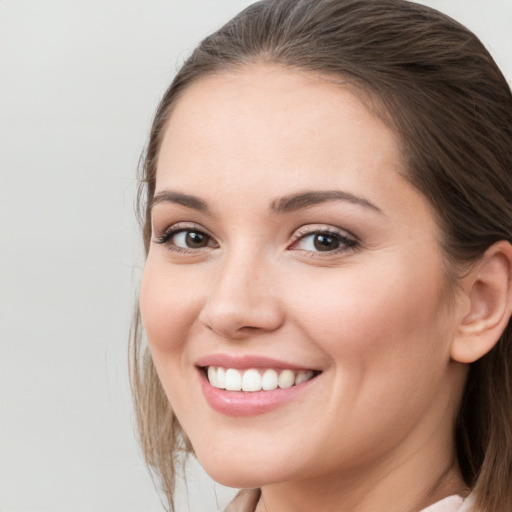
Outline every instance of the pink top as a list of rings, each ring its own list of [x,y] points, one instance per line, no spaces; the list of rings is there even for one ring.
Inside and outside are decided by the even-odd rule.
[[[452,495],[424,509],[419,512],[474,512],[473,505],[473,500],[470,495],[466,498],[456,495]],[[240,492],[228,506],[225,512],[250,512],[254,511],[259,499],[259,489],[248,489]]]
[[[473,500],[471,496],[466,497],[468,498],[463,498],[457,495],[453,495],[446,498],[428,507],[420,512],[470,512],[475,509],[472,508]]]

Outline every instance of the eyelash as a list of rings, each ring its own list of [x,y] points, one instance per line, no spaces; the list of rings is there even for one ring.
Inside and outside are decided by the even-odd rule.
[[[326,257],[335,254],[356,250],[359,246],[359,241],[352,236],[345,235],[335,230],[311,226],[307,226],[299,229],[292,236],[293,243],[288,246],[288,250],[299,250],[307,254],[311,257]],[[193,233],[197,233],[208,237],[209,241],[213,241],[218,245],[213,237],[200,227],[193,225],[176,224],[169,227],[155,237],[154,242],[161,245],[167,245],[169,250],[179,253],[195,253],[209,247],[197,248],[187,248],[180,247],[171,242],[172,238],[180,233],[188,232]],[[302,249],[293,249],[297,244],[308,237],[315,235],[322,235],[327,237],[334,238],[339,242],[340,247],[333,250],[321,251],[310,251]]]
[[[312,251],[302,250],[302,251],[312,257],[327,257],[333,255],[355,250],[359,248],[360,242],[354,237],[335,230],[312,226],[307,226],[302,228],[301,228],[292,235],[293,242],[289,249],[290,250],[300,250],[302,249],[292,249],[295,245],[311,236],[317,236],[321,235],[336,239],[341,246],[333,250],[323,251]]]
[[[155,237],[154,242],[161,245],[166,245],[168,249],[174,252],[187,254],[196,253],[204,248],[186,248],[180,247],[170,241],[175,236],[181,233],[187,233],[185,232],[200,234],[208,238],[208,243],[209,242],[215,239],[203,229],[193,224],[175,224],[165,229],[165,230]]]

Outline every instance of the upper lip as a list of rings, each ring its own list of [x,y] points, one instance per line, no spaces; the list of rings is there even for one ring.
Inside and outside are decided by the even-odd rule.
[[[321,370],[307,365],[297,364],[263,356],[251,355],[236,356],[227,354],[220,354],[218,353],[204,356],[198,359],[195,364],[199,367],[207,367],[211,366],[218,367],[238,369],[264,368],[283,369],[288,369],[297,371],[302,370]]]

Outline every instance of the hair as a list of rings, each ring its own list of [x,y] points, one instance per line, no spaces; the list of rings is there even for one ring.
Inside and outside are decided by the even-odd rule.
[[[154,194],[158,156],[165,127],[174,106],[188,86],[204,77],[262,63],[305,71],[359,91],[373,110],[398,136],[405,164],[405,176],[430,202],[442,233],[441,244],[453,279],[469,264],[476,262],[493,243],[502,240],[512,241],[512,96],[510,88],[499,69],[479,39],[462,25],[433,9],[403,0],[264,0],[248,7],[217,31],[202,41],[180,69],[158,106],[140,169],[139,209],[146,253],[149,249],[151,233],[151,200]],[[512,333],[509,324],[494,349],[470,366],[454,433],[458,459],[464,479],[475,495],[477,508],[485,512],[501,512],[512,509]],[[181,455],[192,450],[170,406],[159,381],[148,350],[143,344],[140,316],[137,308],[131,336],[131,378],[142,448],[148,464],[158,476],[171,509],[176,468]]]

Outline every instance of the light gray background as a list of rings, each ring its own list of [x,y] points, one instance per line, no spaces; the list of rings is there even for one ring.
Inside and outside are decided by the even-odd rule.
[[[201,38],[251,2],[239,0],[4,0],[0,2],[0,173],[0,329],[0,512],[163,511],[135,442],[127,373],[126,349],[130,316],[143,262],[138,229],[134,220],[135,172],[154,108],[178,66]],[[512,0],[432,0],[425,2],[456,17],[476,32],[490,49],[510,81],[512,74]],[[194,467],[189,474],[188,490],[181,484],[177,510],[196,512],[221,510],[233,492],[220,488]]]

